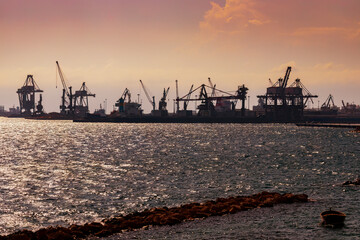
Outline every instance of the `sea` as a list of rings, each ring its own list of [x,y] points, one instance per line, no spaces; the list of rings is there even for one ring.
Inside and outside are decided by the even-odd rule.
[[[172,226],[154,227],[114,235],[104,239],[339,239],[360,239],[360,186],[342,186],[343,182],[360,177],[360,134],[347,129],[298,127],[292,124],[185,124],[75,123],[68,121],[55,121],[0,118],[0,235],[6,235],[24,229],[33,230],[58,225],[66,227],[72,224],[82,224],[155,207],[171,207],[193,202],[201,202],[222,197],[251,195],[264,191],[284,193],[307,194],[312,201],[308,203],[283,204],[268,208],[255,209],[228,215],[195,220]],[[347,214],[344,228],[333,229],[321,226],[320,213],[331,208]]]

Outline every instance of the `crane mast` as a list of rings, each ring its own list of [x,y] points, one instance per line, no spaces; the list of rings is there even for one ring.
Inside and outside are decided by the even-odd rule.
[[[179,112],[179,97],[178,84],[178,80],[176,80],[176,112]]]

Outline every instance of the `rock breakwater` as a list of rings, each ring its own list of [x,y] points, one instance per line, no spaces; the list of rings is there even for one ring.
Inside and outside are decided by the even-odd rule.
[[[81,225],[72,225],[69,227],[51,227],[45,228],[35,231],[24,230],[5,236],[0,236],[0,240],[4,239],[9,240],[53,240],[82,239],[92,235],[100,237],[104,237],[124,231],[145,228],[149,226],[153,226],[172,225],[180,223],[184,221],[189,221],[200,218],[206,218],[212,216],[218,216],[228,214],[233,214],[238,212],[256,208],[271,207],[276,204],[302,202],[308,202],[308,196],[304,194],[295,195],[290,193],[283,194],[277,193],[263,192],[250,196],[242,196],[223,198],[219,198],[214,201],[208,201],[201,203],[191,203],[182,205],[178,207],[163,207],[148,209],[141,212],[136,212],[123,216],[114,217],[109,219],[105,219],[100,222],[94,222]]]

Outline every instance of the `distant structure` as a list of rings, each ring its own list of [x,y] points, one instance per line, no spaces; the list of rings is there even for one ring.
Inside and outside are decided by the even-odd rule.
[[[17,107],[13,106],[14,107],[10,107],[9,110],[9,114],[15,114],[13,115],[20,114],[20,109],[17,105]]]
[[[164,87],[163,94],[163,95],[160,101],[159,102],[159,111],[161,116],[166,116],[168,115],[167,104],[166,99],[170,89],[170,88],[169,86],[166,90]]]
[[[167,104],[166,99],[169,92],[170,87],[169,86],[166,90],[164,87],[163,94],[163,95],[160,101],[159,102],[159,107],[160,108],[156,109],[155,102],[155,96],[151,97],[141,79],[140,81],[141,85],[146,96],[149,102],[152,106],[151,116],[152,115],[153,116],[161,117],[159,116],[164,117],[168,116]]]
[[[40,99],[37,106],[35,105],[35,101],[36,93],[37,93],[43,92],[38,86],[34,80],[32,75],[27,75],[27,77],[23,86],[17,90],[17,93],[19,98],[20,110],[20,114],[23,115],[38,115],[43,113],[42,99],[42,95],[40,93]]]
[[[193,113],[187,109],[190,101],[201,102],[197,107],[198,111],[198,116],[206,117],[239,116],[245,117],[245,101],[247,98],[247,93],[248,89],[245,85],[239,86],[235,93],[230,93],[216,88],[216,84],[212,84],[210,78],[208,78],[209,84],[210,86],[203,84],[193,90],[193,84],[191,87],[188,94],[180,98],[179,98],[177,94],[176,100],[177,110],[177,114],[181,116],[189,116]],[[236,105],[239,100],[241,101],[241,109],[239,113],[236,109]],[[198,90],[200,90],[199,95],[195,95],[195,98],[190,97]],[[183,102],[183,110],[180,110],[180,102]],[[178,89],[177,92],[178,95]]]
[[[342,99],[342,104],[343,106],[340,113],[345,114],[349,116],[353,116],[355,115],[360,116],[360,106],[355,104],[356,103],[346,103],[346,105]]]
[[[138,117],[142,115],[142,113],[141,104],[134,102],[131,101],[131,95],[130,91],[126,88],[123,93],[119,99],[115,104],[116,108],[117,106],[119,110],[112,112],[111,116],[114,117]]]
[[[337,114],[337,113],[339,109],[335,104],[334,101],[334,97],[330,94],[326,100],[322,105],[320,109],[321,109],[322,112],[332,113],[333,114]]]
[[[291,67],[289,66],[286,71],[284,78],[280,78],[277,82],[267,89],[266,94],[258,96],[260,105],[264,108],[265,113],[265,117],[271,120],[276,121],[290,121],[301,120],[303,117],[304,109],[308,101],[318,97],[317,95],[312,95],[301,82],[300,79],[296,79],[289,87],[287,86],[291,70]]]
[[[56,61],[58,76],[59,74],[63,87],[62,98],[60,108],[60,113],[63,115],[74,115],[74,110],[73,99],[72,88],[70,85],[69,87],[62,70],[59,65],[58,61]]]
[[[89,90],[84,81],[80,89],[73,94],[71,85],[68,88],[68,84],[67,81],[59,64],[57,60],[56,62],[57,67],[57,71],[60,77],[63,86],[63,90],[61,99],[60,112],[63,115],[67,115],[71,117],[74,116],[81,117],[85,117],[88,112],[89,114],[89,110],[88,97],[95,97],[95,94],[91,94]]]
[[[85,83],[84,81],[80,89],[81,90],[75,91],[75,94],[73,95],[74,101],[74,112],[75,116],[81,117],[85,117],[88,112],[89,114],[89,110],[88,97],[95,97],[95,94],[92,94],[89,90]]]

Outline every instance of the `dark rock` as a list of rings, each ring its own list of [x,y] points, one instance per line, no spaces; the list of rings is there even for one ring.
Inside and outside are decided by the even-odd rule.
[[[354,181],[347,181],[344,183],[342,184],[345,185],[360,185],[360,178],[359,178]]]
[[[94,235],[98,237],[104,237],[124,231],[138,229],[144,229],[151,225],[172,225],[180,223],[184,221],[191,221],[197,218],[204,218],[212,216],[217,216],[227,214],[233,214],[242,211],[260,207],[271,207],[275,204],[283,203],[304,202],[308,202],[308,196],[304,194],[296,195],[288,193],[282,195],[278,193],[262,192],[249,197],[240,196],[225,198],[219,198],[214,201],[207,201],[203,203],[192,203],[170,208],[165,207],[148,209],[141,212],[135,212],[124,216],[120,216],[102,220],[102,223],[97,222],[89,223],[82,225],[72,225],[68,228],[56,227],[43,228],[35,232],[25,230],[5,236],[0,236],[0,239],[15,240],[19,239],[30,240],[36,239],[43,240],[52,240],[61,239],[65,240],[85,238],[90,235]],[[355,183],[348,181],[343,185]],[[360,178],[356,181],[360,186]]]
[[[298,194],[300,195],[295,195],[294,197],[294,201],[297,202],[308,202],[308,196],[305,194]]]
[[[282,195],[281,198],[281,202],[284,203],[293,203],[295,199],[295,196],[293,194],[289,193]]]
[[[54,232],[51,232],[47,234],[47,239],[50,240],[73,240],[74,238],[69,232],[65,230],[60,229]]]

